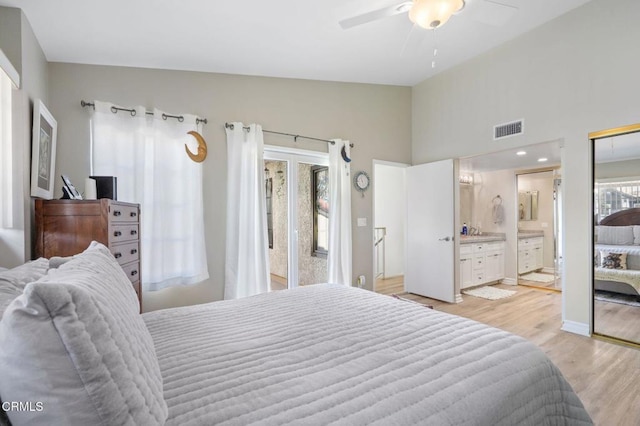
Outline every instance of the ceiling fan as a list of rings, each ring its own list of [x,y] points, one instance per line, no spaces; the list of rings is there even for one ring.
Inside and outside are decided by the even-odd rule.
[[[497,26],[502,25],[519,9],[505,0],[498,1],[494,0],[413,0],[409,1],[403,1],[399,3],[339,21],[340,26],[344,29],[348,29],[396,15],[408,12],[410,20],[415,24],[426,29],[437,29],[446,23],[452,15],[456,14],[471,5],[477,5],[477,11],[474,15],[474,20],[484,23]]]

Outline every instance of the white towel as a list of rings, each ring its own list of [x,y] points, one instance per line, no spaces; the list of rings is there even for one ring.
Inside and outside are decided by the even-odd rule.
[[[495,224],[499,224],[503,222],[504,220],[504,209],[502,205],[498,204],[493,206],[492,214],[493,220]]]

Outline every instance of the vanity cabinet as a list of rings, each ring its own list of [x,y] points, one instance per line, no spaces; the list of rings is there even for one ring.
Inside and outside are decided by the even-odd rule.
[[[505,247],[503,241],[492,241],[492,242],[460,244],[460,287],[461,289],[484,284],[500,280],[504,278],[504,265]]]
[[[543,237],[539,236],[534,237],[520,238],[518,241],[518,274],[524,274],[532,271],[541,270],[544,266],[544,260]]]

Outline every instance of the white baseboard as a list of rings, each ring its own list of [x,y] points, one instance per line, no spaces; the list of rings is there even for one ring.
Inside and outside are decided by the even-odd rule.
[[[459,303],[463,302],[463,299],[461,294],[459,293],[458,292],[455,296],[455,303]]]
[[[543,267],[541,271],[542,273],[553,274],[555,273],[555,269],[552,267]]]
[[[580,335],[590,337],[590,330],[589,324],[577,322],[573,321],[565,320],[562,325],[561,330]]]
[[[517,279],[513,278],[503,278],[501,281],[502,284],[509,285],[517,285],[518,283]]]

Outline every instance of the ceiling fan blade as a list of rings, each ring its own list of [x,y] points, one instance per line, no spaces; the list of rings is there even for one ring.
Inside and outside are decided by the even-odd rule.
[[[339,21],[340,25],[344,30],[357,26],[392,16],[402,13],[406,13],[409,9],[412,3],[411,1],[406,1],[398,4],[366,13]]]

